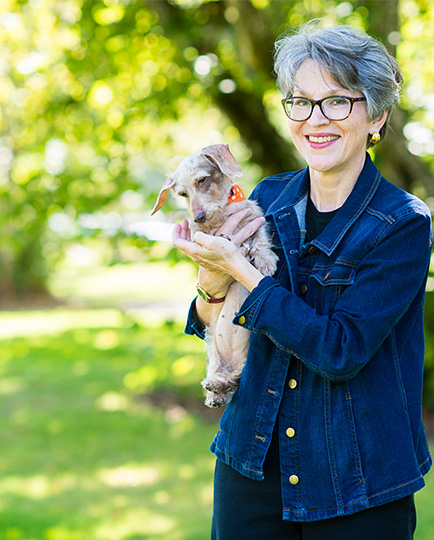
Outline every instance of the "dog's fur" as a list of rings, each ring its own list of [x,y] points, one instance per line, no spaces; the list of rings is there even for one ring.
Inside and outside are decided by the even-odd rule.
[[[233,213],[248,207],[252,209],[252,214],[239,225],[238,230],[254,219],[262,215],[262,211],[254,201],[245,200],[227,204],[233,182],[230,177],[238,177],[242,175],[241,169],[226,145],[218,144],[201,149],[184,159],[173,174],[169,176],[162,188],[152,214],[162,207],[167,198],[169,190],[173,189],[174,193],[186,200],[190,213],[189,225],[192,235],[198,230],[213,235],[228,218]],[[229,397],[237,387],[246,360],[249,343],[249,331],[242,327],[232,324],[234,313],[238,311],[248,294],[247,288],[235,281],[230,286],[218,319],[206,328],[206,345],[208,356],[207,375],[202,384],[206,391],[205,404],[210,407],[218,407],[226,403]],[[252,264],[264,275],[273,275],[276,269],[278,259],[267,236],[266,227],[262,227],[246,242],[250,248],[249,256]]]

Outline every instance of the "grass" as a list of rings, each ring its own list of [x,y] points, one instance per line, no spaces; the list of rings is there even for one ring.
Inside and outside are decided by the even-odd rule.
[[[206,540],[209,536],[212,501],[212,483],[214,460],[208,449],[217,428],[216,416],[205,417],[199,382],[203,374],[203,346],[199,340],[183,335],[181,323],[166,320],[171,309],[155,318],[153,310],[139,310],[138,299],[146,306],[154,301],[155,291],[128,294],[137,301],[133,308],[118,310],[112,300],[127,297],[126,290],[120,295],[111,269],[102,281],[110,291],[109,299],[99,297],[83,276],[79,279],[81,293],[91,298],[95,309],[58,309],[43,311],[0,313],[0,540]],[[427,476],[427,487],[417,494],[418,520],[417,540],[431,540],[433,529],[434,474]],[[72,276],[63,289],[65,298],[78,292]],[[139,275],[128,268],[130,280],[136,291]],[[175,280],[163,301],[177,290]],[[191,279],[181,294],[191,294]],[[164,275],[160,266],[158,276]]]
[[[2,449],[0,453],[0,540],[134,540],[145,539],[201,540],[208,537],[211,513],[213,460],[208,448],[216,429],[215,422],[205,421],[179,404],[186,394],[199,404],[201,392],[196,388],[202,372],[202,344],[183,335],[181,325],[172,324],[151,329],[122,316],[107,321],[107,313],[95,310],[94,321],[101,321],[101,327],[79,327],[89,313],[78,311],[70,314],[71,329],[55,330],[51,335],[5,338],[1,342],[0,379],[0,437]],[[156,404],[142,398],[144,393],[151,395],[177,387],[178,401]],[[35,312],[32,317],[41,325],[52,321],[53,313]],[[22,322],[31,326],[32,314],[24,313]],[[4,314],[0,321],[9,320]],[[12,318],[18,323],[18,314]]]

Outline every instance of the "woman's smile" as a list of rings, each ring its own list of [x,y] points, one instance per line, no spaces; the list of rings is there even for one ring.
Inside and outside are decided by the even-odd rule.
[[[324,148],[329,146],[340,138],[340,136],[335,134],[325,133],[312,133],[305,136],[312,147],[313,148]]]

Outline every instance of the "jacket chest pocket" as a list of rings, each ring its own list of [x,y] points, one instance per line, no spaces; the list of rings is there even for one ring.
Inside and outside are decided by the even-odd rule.
[[[313,267],[310,275],[316,282],[315,307],[318,313],[329,315],[333,310],[338,299],[346,288],[354,284],[356,271],[356,263],[345,259],[337,259],[333,264],[323,265],[317,265]]]
[[[267,234],[269,239],[273,246],[274,250],[275,251],[280,250],[282,249],[282,245],[280,237],[277,231],[277,228],[275,224],[271,221],[267,221],[266,228]]]

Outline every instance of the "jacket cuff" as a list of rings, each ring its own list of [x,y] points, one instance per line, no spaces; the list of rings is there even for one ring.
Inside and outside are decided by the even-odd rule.
[[[200,321],[197,315],[196,307],[196,303],[197,295],[192,302],[190,306],[187,318],[186,327],[185,325],[184,333],[190,335],[195,335],[201,339],[205,339],[205,326]]]
[[[235,316],[232,322],[237,325],[242,326],[247,329],[252,330],[254,320],[257,312],[260,308],[265,299],[272,288],[281,286],[274,278],[268,276],[263,278],[248,296],[242,305],[239,311],[235,313]]]

